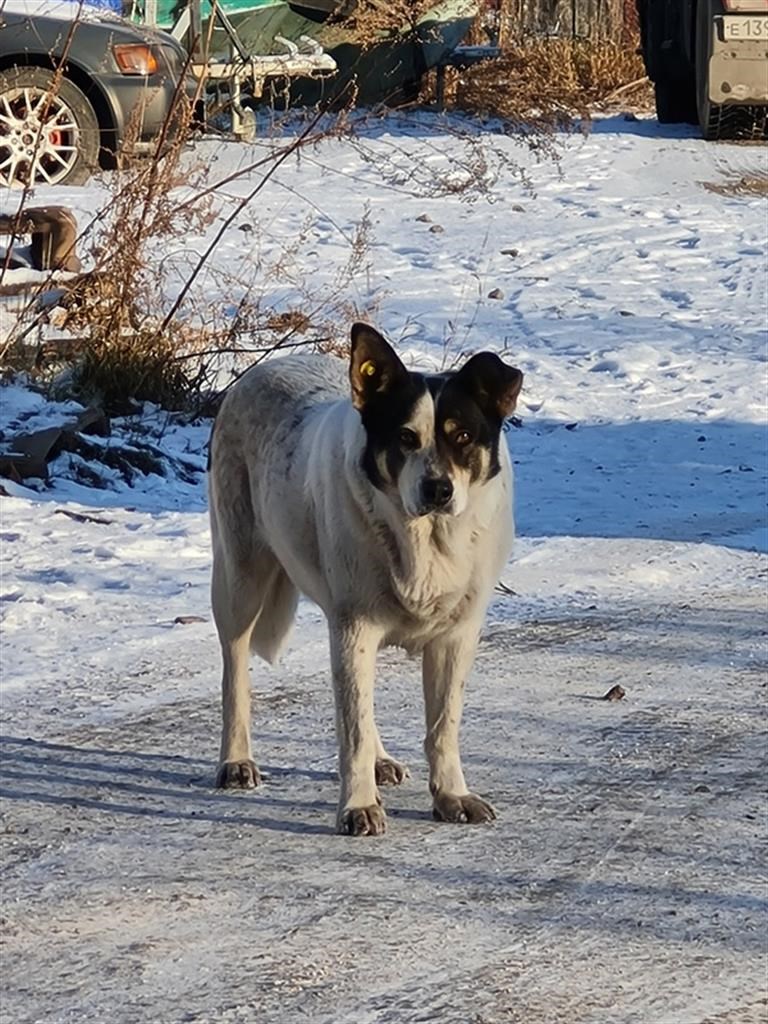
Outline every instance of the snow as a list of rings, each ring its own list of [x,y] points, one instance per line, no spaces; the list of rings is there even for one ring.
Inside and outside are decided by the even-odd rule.
[[[380,841],[333,836],[336,757],[323,616],[304,602],[290,648],[276,669],[254,663],[254,737],[266,784],[257,794],[221,794],[211,788],[218,744],[218,652],[208,604],[209,546],[203,475],[210,422],[169,417],[153,407],[114,423],[108,444],[147,438],[174,459],[169,475],[108,476],[98,490],[76,482],[66,452],[53,463],[48,487],[6,484],[2,503],[3,923],[3,1016],[21,1022],[181,1021],[338,1024],[550,1024],[755,1024],[766,1019],[765,716],[768,655],[766,648],[766,198],[722,195],[702,187],[765,164],[765,148],[704,144],[685,129],[659,129],[653,121],[605,120],[590,135],[563,139],[561,168],[524,153],[505,137],[488,137],[489,193],[471,204],[454,195],[428,195],[417,185],[459,172],[471,152],[454,128],[417,117],[368,127],[361,143],[329,139],[284,167],[225,236],[199,286],[210,305],[234,300],[288,239],[302,234],[295,268],[270,295],[278,309],[302,302],[302,273],[316,296],[331,286],[366,209],[372,226],[369,255],[342,298],[387,331],[413,366],[449,366],[483,346],[502,351],[527,374],[518,421],[506,434],[516,464],[519,541],[491,607],[468,691],[462,744],[470,783],[500,811],[493,827],[465,828],[432,823],[421,744],[419,666],[397,651],[381,656],[377,714],[385,743],[411,766],[412,780],[384,794],[390,830]],[[79,408],[7,381],[0,391],[2,437],[70,420]],[[218,178],[255,159],[249,147],[201,143],[195,152]],[[105,199],[103,183],[65,192],[82,221]],[[253,187],[253,179],[228,183],[218,215]],[[193,259],[217,226],[165,261]],[[597,700],[618,682],[627,692],[620,703]],[[64,201],[62,191],[40,190],[35,202]],[[507,164],[522,160],[531,188]]]

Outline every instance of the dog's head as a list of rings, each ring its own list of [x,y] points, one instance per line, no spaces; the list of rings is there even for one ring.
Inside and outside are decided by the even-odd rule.
[[[352,326],[350,372],[352,402],[360,414],[367,438],[362,467],[375,487],[393,496],[398,495],[407,516],[416,517],[436,513],[459,515],[467,508],[472,488],[488,481],[500,471],[499,454],[500,434],[504,419],[513,412],[523,379],[522,373],[488,351],[472,356],[459,371],[432,375],[409,372],[386,340],[370,326],[358,323]]]

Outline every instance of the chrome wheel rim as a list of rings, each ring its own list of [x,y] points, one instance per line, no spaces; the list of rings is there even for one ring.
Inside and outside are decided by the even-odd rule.
[[[73,169],[78,157],[79,129],[72,111],[62,98],[37,87],[16,87],[0,94],[0,183],[7,187],[41,184],[53,185],[63,181]]]

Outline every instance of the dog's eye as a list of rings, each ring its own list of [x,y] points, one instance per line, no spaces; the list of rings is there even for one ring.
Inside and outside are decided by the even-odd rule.
[[[419,437],[415,432],[409,429],[402,429],[399,433],[399,440],[402,447],[407,450],[416,450],[419,446]]]
[[[454,441],[457,445],[462,446],[466,446],[473,440],[469,432],[465,430],[457,432],[454,436]]]

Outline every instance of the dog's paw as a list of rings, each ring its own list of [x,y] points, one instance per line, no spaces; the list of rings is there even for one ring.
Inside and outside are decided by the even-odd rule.
[[[216,776],[216,787],[226,789],[252,789],[260,785],[261,779],[258,767],[252,760],[242,760],[240,761],[225,761],[220,764]]]
[[[471,793],[461,796],[439,792],[434,796],[433,809],[433,816],[435,820],[444,822],[477,824],[495,820],[496,813],[492,805],[478,796]]]
[[[381,804],[375,804],[370,806],[358,808],[345,808],[340,814],[336,830],[340,834],[357,836],[368,835],[383,835],[386,830],[386,814]]]
[[[376,760],[375,767],[375,779],[377,786],[392,786],[399,785],[404,782],[406,778],[410,777],[409,769],[403,764],[390,758],[381,758]]]

